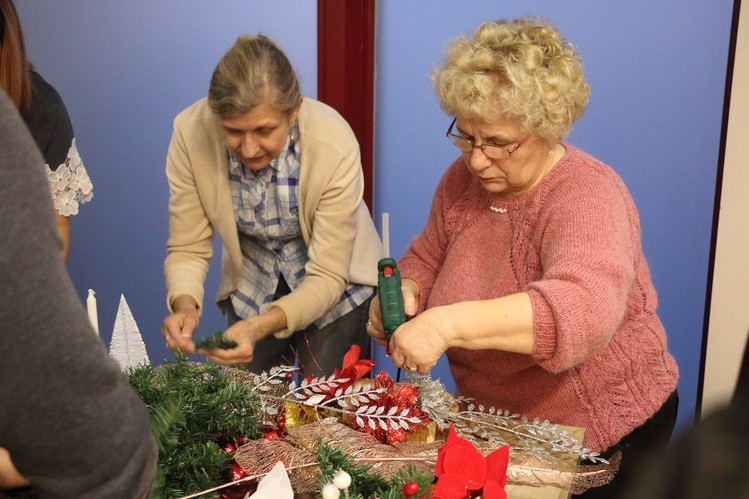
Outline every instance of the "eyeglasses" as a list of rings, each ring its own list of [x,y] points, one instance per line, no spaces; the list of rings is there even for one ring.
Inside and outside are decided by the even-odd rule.
[[[456,146],[464,152],[470,152],[477,147],[488,157],[494,159],[505,159],[510,157],[513,153],[517,151],[530,136],[527,136],[511,148],[492,144],[485,144],[475,145],[475,139],[465,137],[452,133],[454,127],[456,122],[457,118],[454,118],[446,133],[447,138]]]

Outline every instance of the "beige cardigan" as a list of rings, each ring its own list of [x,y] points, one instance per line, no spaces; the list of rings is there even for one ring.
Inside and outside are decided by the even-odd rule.
[[[299,215],[302,235],[308,250],[309,260],[305,267],[306,276],[293,292],[269,305],[281,308],[287,317],[287,330],[274,333],[278,337],[286,337],[316,320],[337,303],[348,283],[376,286],[378,261],[382,256],[382,246],[362,196],[364,183],[358,143],[348,124],[334,109],[316,100],[304,97],[299,114],[301,166],[298,189]],[[167,156],[166,171],[170,192],[169,203],[169,235],[164,270],[167,292],[167,307],[171,310],[172,299],[184,294],[192,296],[202,311],[204,296],[204,283],[212,254],[212,240],[215,229],[222,241],[222,270],[216,302],[224,301],[238,286],[243,264],[229,184],[227,149],[220,136],[217,120],[204,98],[180,113],[174,120],[174,129]]]

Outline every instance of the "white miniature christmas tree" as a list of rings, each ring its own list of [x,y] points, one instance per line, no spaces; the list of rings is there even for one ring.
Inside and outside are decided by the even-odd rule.
[[[150,365],[150,361],[147,354],[146,348],[139,330],[131,311],[125,299],[124,295],[121,295],[109,349],[109,355],[117,361],[123,371],[129,368],[133,368],[142,365]]]

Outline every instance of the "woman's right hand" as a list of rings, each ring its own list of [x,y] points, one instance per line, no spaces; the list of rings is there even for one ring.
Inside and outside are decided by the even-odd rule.
[[[366,326],[367,333],[380,345],[387,347],[388,341],[383,328],[380,306],[379,296],[375,295],[370,304],[369,315],[369,319]],[[407,320],[416,315],[419,303],[420,291],[418,284],[414,281],[409,279],[403,279],[401,285],[402,292],[403,296],[404,310]]]
[[[175,299],[172,304],[173,313],[164,319],[161,328],[167,347],[174,351],[178,351],[184,354],[189,355],[196,353],[196,348],[192,338],[199,322],[199,317],[197,303],[194,298],[184,295]]]

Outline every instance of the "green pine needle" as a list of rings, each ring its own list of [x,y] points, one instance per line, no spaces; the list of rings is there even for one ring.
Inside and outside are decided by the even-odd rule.
[[[223,335],[223,332],[220,331],[211,336],[203,338],[195,342],[196,349],[206,350],[221,349],[231,349],[237,347],[238,345],[235,341],[228,338]]]

